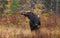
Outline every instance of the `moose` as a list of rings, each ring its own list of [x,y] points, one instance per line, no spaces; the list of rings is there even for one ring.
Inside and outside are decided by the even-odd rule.
[[[30,23],[30,29],[32,30],[36,30],[40,28],[41,22],[40,24],[40,19],[37,14],[35,14],[32,12],[23,12],[20,14],[26,17],[28,17],[29,21],[30,19],[29,25]]]

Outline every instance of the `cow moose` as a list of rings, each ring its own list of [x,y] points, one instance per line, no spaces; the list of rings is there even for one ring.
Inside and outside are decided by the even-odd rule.
[[[32,30],[36,30],[40,28],[41,22],[40,24],[40,19],[37,14],[35,14],[32,12],[22,12],[21,15],[24,15],[26,18],[27,16],[30,21],[29,23],[30,25],[30,29]]]

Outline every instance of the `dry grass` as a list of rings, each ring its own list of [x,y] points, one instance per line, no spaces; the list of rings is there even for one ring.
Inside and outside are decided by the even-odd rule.
[[[28,21],[29,21],[28,19],[26,20],[25,17],[18,14],[14,14],[14,15],[12,15],[11,17],[10,16],[7,19],[6,18],[0,18],[0,20],[2,20],[2,21],[0,21],[0,38],[60,38],[60,28],[59,28],[59,25],[60,25],[60,16],[57,16],[56,18],[58,19],[55,19],[55,16],[51,14],[43,14],[43,15],[41,15],[41,28],[37,30],[33,31],[31,31],[29,26],[29,22]],[[11,18],[13,18],[11,19]],[[4,19],[2,20],[2,19]],[[17,20],[17,19],[19,19]],[[3,21],[3,20],[5,20]],[[15,17],[16,16],[16,17]],[[17,18],[17,19],[16,18]],[[15,19],[15,20],[14,20]],[[20,19],[21,19],[21,20]],[[6,20],[6,21],[5,21]],[[57,20],[57,21],[56,21]]]

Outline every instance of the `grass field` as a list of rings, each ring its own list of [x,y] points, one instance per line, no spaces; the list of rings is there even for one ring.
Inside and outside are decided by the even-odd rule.
[[[23,16],[19,14],[13,14],[9,16],[3,15],[5,16],[0,16],[0,38],[60,38],[60,16],[58,15],[55,16],[54,14],[46,14],[48,13],[40,15],[41,21],[41,28],[33,31],[30,30],[29,21],[28,19]],[[6,17],[7,17],[7,18],[6,19]]]

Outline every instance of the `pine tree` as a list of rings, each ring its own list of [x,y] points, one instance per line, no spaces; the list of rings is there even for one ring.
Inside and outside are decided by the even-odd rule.
[[[19,0],[12,0],[11,3],[11,4],[10,8],[12,12],[16,12],[18,10],[19,4]]]

